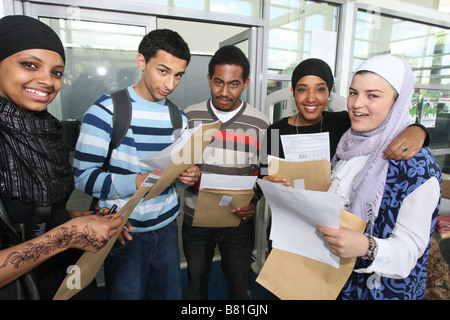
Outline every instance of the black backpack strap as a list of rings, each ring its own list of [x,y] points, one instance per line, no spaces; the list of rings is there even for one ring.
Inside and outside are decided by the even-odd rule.
[[[127,88],[113,92],[110,96],[113,102],[113,124],[111,138],[107,155],[102,168],[103,171],[107,171],[112,152],[116,148],[121,144],[127,132],[131,122],[132,112],[131,98],[130,97]],[[174,129],[174,133],[175,139],[179,138],[181,134],[181,130],[183,125],[181,113],[178,107],[166,98],[166,103],[168,106],[172,125]],[[90,208],[94,210],[95,206],[98,202],[98,198],[93,198]]]
[[[174,132],[175,140],[179,138],[181,134],[181,131],[183,127],[183,123],[181,113],[178,107],[168,99],[166,99],[166,104],[168,105],[171,122],[174,129]]]
[[[113,104],[113,118],[111,138],[107,155],[103,164],[102,170],[106,172],[108,168],[112,152],[116,148],[121,144],[127,132],[131,122],[132,110],[131,99],[127,88],[125,88],[114,92],[110,94]],[[94,197],[91,203],[90,209],[94,210],[98,202],[98,198]]]
[[[107,156],[102,167],[104,171],[106,171],[111,157],[112,151],[120,145],[125,137],[131,122],[132,112],[131,99],[128,92],[127,88],[112,92],[111,96],[113,103],[113,124],[111,138],[110,142]]]

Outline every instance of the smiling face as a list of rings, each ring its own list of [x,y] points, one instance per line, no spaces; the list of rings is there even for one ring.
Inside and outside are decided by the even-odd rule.
[[[42,49],[30,49],[18,52],[0,61],[0,94],[10,101],[23,108],[33,111],[42,111],[46,109],[49,103],[53,101],[62,86],[62,78],[64,70],[64,62],[60,55],[54,51]]]
[[[232,64],[222,64],[214,66],[214,73],[212,77],[208,74],[208,80],[210,85],[212,101],[213,106],[218,110],[227,112],[236,110],[241,105],[240,96],[247,86],[249,82],[248,78],[244,81],[242,77],[243,72],[243,68],[240,66]]]
[[[135,88],[136,93],[141,97],[146,100],[154,102],[160,101],[166,98],[169,94],[173,92],[176,87],[180,82],[185,72],[187,65],[187,61],[176,57],[160,49],[155,55],[146,62],[144,56],[138,53],[137,60],[138,65],[143,72],[141,79]]]
[[[391,85],[387,81],[377,74],[370,72],[365,72],[360,74],[358,73],[354,75],[349,91],[349,95],[347,101],[347,108],[350,116],[352,129],[363,132],[371,131],[381,125],[388,115],[395,101],[397,94]]]
[[[312,125],[320,121],[323,112],[328,102],[329,92],[326,82],[318,76],[309,75],[301,78],[297,83],[294,89],[294,97],[297,108],[299,112],[298,123],[295,125]]]

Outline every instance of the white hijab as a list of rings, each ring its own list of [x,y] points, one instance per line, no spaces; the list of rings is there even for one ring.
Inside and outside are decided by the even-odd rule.
[[[368,159],[365,165],[353,181],[350,192],[349,211],[368,222],[374,222],[378,214],[384,190],[388,167],[388,160],[383,158],[383,152],[396,136],[407,128],[410,124],[409,110],[414,86],[414,76],[411,68],[407,62],[397,57],[390,55],[383,55],[370,58],[361,64],[356,71],[369,71],[378,74],[391,84],[399,95],[384,122],[377,128],[368,132],[360,132],[350,129],[344,134],[339,143],[333,161],[333,166],[339,160],[349,160],[355,157],[366,155]]]

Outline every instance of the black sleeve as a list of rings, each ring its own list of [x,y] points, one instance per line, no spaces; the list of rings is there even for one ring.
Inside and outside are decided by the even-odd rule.
[[[418,123],[415,123],[410,125],[411,126],[417,126],[421,128],[425,131],[427,135],[424,142],[423,147],[425,147],[429,146],[430,138],[429,132],[428,131],[425,126],[422,126],[424,125]]]

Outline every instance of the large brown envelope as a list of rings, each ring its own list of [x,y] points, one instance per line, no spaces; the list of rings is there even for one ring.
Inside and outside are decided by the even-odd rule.
[[[79,267],[80,285],[78,288],[69,288],[68,282],[72,276],[70,272],[63,281],[53,299],[56,300],[65,300],[69,299],[92,282],[106,257],[120,234],[116,233],[102,249],[96,253],[86,252],[82,255],[76,264],[77,267]],[[123,216],[123,220],[121,226],[117,229],[121,231],[136,206],[142,199],[146,193],[150,190],[151,186],[141,186],[127,203],[116,213],[112,219],[115,219],[120,216]]]
[[[146,201],[158,195],[174,182],[179,175],[190,167],[194,165],[201,156],[204,150],[211,141],[211,140],[215,135],[220,127],[221,122],[216,122],[209,124],[203,124],[197,128],[187,141],[160,178],[145,197],[143,201]]]
[[[256,280],[260,284],[281,299],[288,300],[332,300],[336,299],[352,271],[357,258],[347,259],[340,258],[340,267],[337,269],[325,263],[302,256],[274,248],[271,252]],[[362,233],[365,228],[365,222],[358,217],[346,211],[341,210],[341,227],[350,228]]]
[[[288,161],[283,159],[272,157],[269,163],[268,168],[269,175],[274,175],[287,178],[293,188],[294,184],[294,181],[298,179],[304,179],[305,183],[305,189],[315,191],[328,191],[331,179],[331,165],[329,161],[325,159],[323,160],[306,161],[298,162]]]
[[[216,133],[222,122],[216,122],[209,124],[201,125],[194,132],[159,180],[152,186],[141,186],[130,199],[112,219],[123,216],[123,221],[118,230],[122,230],[133,210],[145,195],[143,202],[157,196],[175,180],[181,172],[183,172],[195,163],[197,159],[201,156],[204,150]],[[79,288],[69,289],[67,284],[71,277],[70,273],[67,275],[53,299],[56,300],[64,300],[69,299],[88,285],[95,277],[102,264],[120,234],[118,233],[111,238],[108,244],[96,253],[85,252],[75,265],[80,268],[81,284]]]
[[[232,209],[249,205],[250,202],[254,195],[254,189],[238,190],[228,190],[208,188],[204,188],[199,191],[199,194],[197,200],[193,223],[193,226],[200,227],[235,227],[239,225],[241,221],[239,217],[231,212]]]

